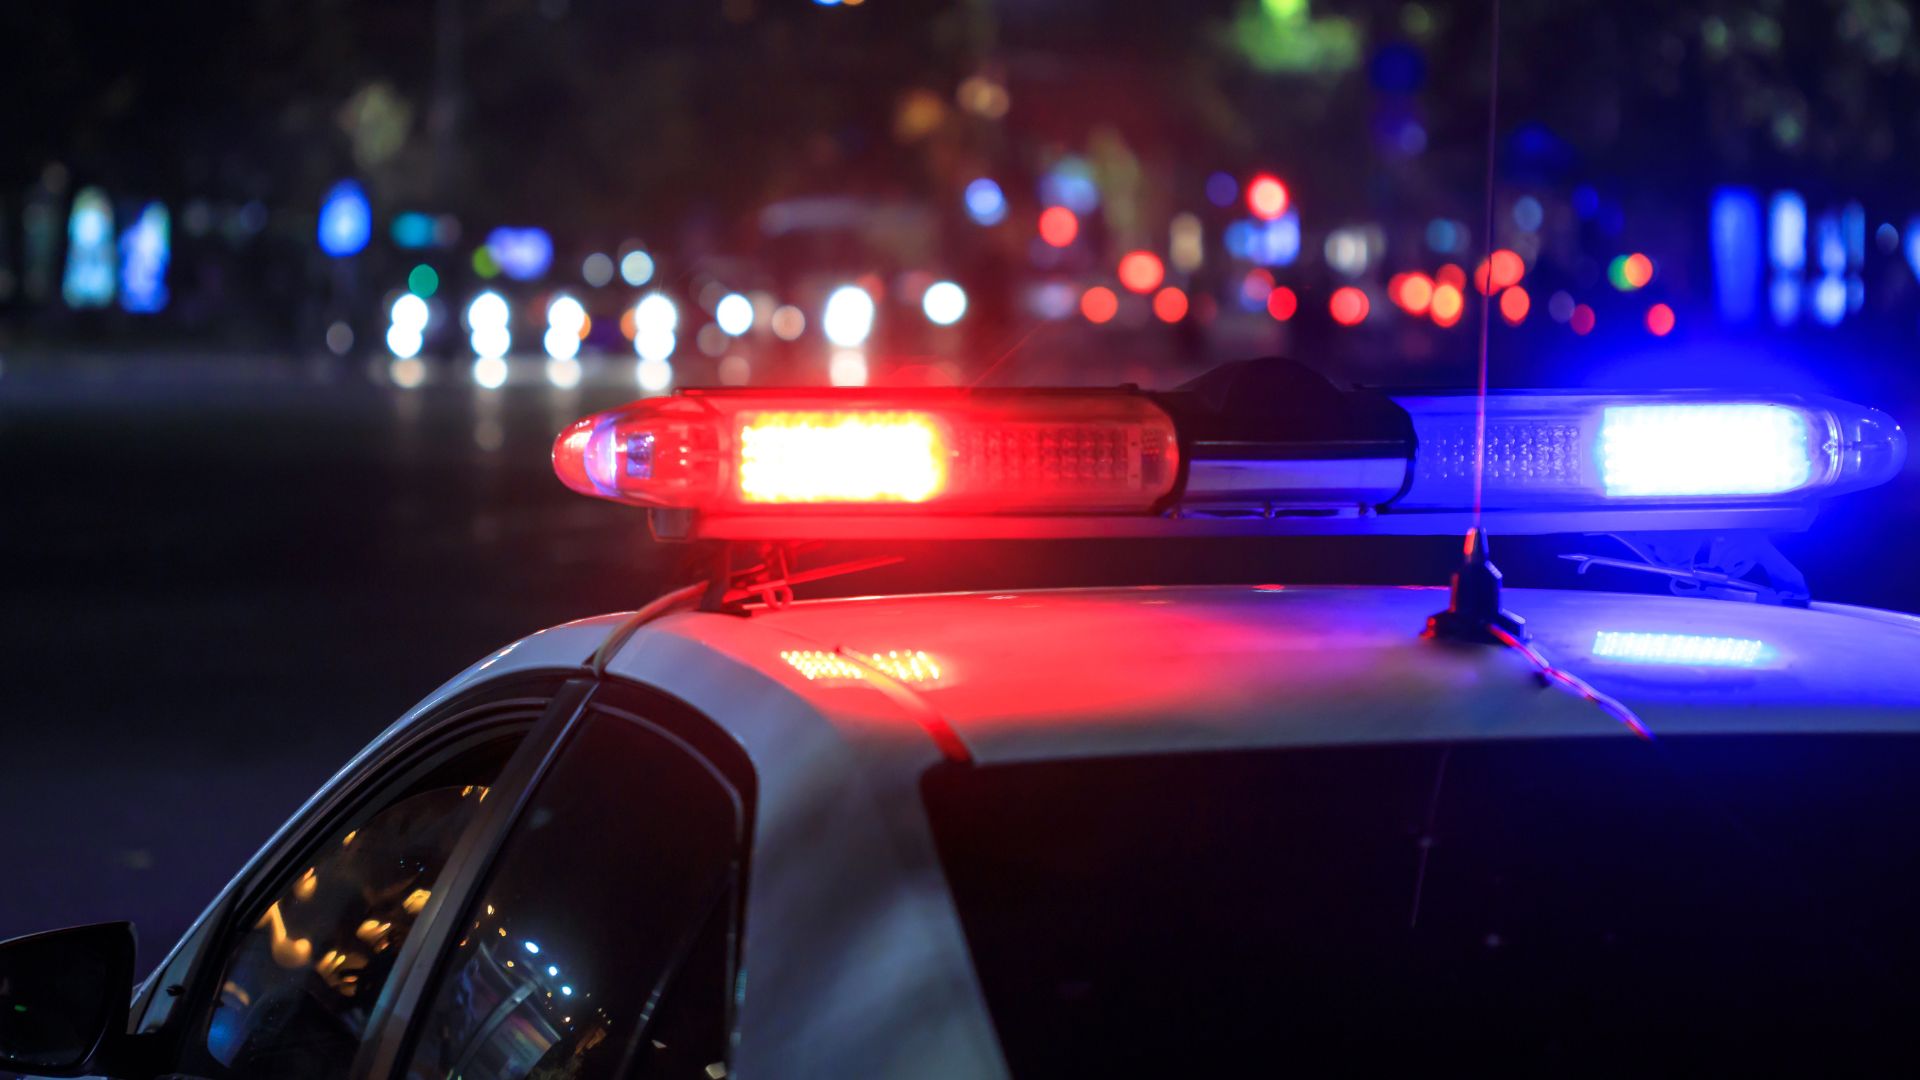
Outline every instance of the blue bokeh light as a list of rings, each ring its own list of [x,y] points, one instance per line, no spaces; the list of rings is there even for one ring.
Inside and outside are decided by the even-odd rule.
[[[992,178],[980,177],[967,184],[964,194],[965,205],[970,216],[975,222],[983,226],[997,225],[1006,218],[1007,205],[1002,188]]]
[[[360,184],[352,180],[342,180],[331,187],[323,200],[318,223],[318,244],[325,253],[334,257],[347,257],[358,253],[366,247],[371,237],[372,217],[370,204]]]

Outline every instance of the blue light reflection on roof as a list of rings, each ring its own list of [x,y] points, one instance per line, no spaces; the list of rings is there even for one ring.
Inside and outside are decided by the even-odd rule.
[[[1636,664],[1675,665],[1750,668],[1764,665],[1777,654],[1764,640],[1671,633],[1600,630],[1596,634],[1591,652],[1594,658]]]

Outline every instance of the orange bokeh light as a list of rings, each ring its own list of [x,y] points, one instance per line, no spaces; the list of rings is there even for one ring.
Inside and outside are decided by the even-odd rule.
[[[1574,309],[1569,319],[1569,324],[1572,330],[1578,335],[1585,335],[1591,332],[1594,328],[1596,320],[1594,312],[1590,306],[1583,304],[1579,304]]]
[[[1650,307],[1645,318],[1647,329],[1656,336],[1665,336],[1675,328],[1676,318],[1673,308],[1661,302]]]
[[[1459,322],[1464,309],[1464,296],[1459,286],[1451,283],[1443,283],[1434,288],[1429,307],[1429,313],[1436,324],[1442,327],[1450,327]]]
[[[1356,287],[1346,286],[1335,291],[1329,301],[1329,311],[1334,320],[1342,326],[1354,326],[1363,321],[1368,315],[1370,303],[1365,293]]]
[[[1081,297],[1080,308],[1083,315],[1092,323],[1103,324],[1113,319],[1118,311],[1118,299],[1113,291],[1103,286],[1095,286],[1085,291]]]
[[[1530,309],[1530,297],[1526,290],[1517,285],[1504,290],[1500,295],[1499,304],[1501,315],[1509,324],[1518,325],[1524,321]]]
[[[1254,216],[1263,220],[1275,220],[1285,213],[1290,203],[1290,194],[1285,184],[1273,175],[1263,173],[1252,178],[1247,185],[1246,200],[1249,210]]]
[[[1169,323],[1176,323],[1187,315],[1189,308],[1189,302],[1185,293],[1177,287],[1169,287],[1160,290],[1155,296],[1153,302],[1153,313],[1163,321]]]
[[[632,341],[637,331],[635,309],[630,306],[622,313],[619,324],[621,332],[625,338]]]
[[[1266,304],[1269,314],[1275,319],[1283,322],[1292,318],[1298,307],[1297,296],[1291,288],[1283,286],[1273,288],[1268,294]]]
[[[1164,279],[1164,266],[1160,258],[1151,252],[1143,250],[1128,252],[1118,263],[1118,277],[1124,287],[1133,292],[1144,294],[1152,291],[1160,286]]]
[[[1627,257],[1622,265],[1622,276],[1631,287],[1637,289],[1649,284],[1653,275],[1653,266],[1649,257],[1640,253],[1633,253]]]
[[[1417,316],[1427,314],[1434,294],[1434,280],[1421,272],[1408,272],[1396,276],[1389,282],[1389,295],[1397,305],[1409,314]]]
[[[1079,226],[1077,215],[1070,209],[1060,206],[1053,206],[1044,210],[1039,217],[1038,230],[1043,241],[1054,247],[1063,248],[1073,243],[1078,234]]]

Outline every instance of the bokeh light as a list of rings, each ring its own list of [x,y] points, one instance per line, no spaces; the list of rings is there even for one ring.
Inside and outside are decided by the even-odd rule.
[[[949,326],[959,321],[967,310],[968,300],[964,289],[956,283],[949,281],[939,281],[928,287],[922,297],[922,309],[928,319],[937,325]]]
[[[578,387],[582,378],[582,367],[579,361],[571,355],[554,355],[545,363],[544,370],[548,382],[557,389],[570,390]],[[578,346],[578,338],[573,342],[576,350]],[[554,332],[550,328],[549,337]]]
[[[1389,280],[1388,290],[1389,298],[1404,311],[1411,315],[1424,316],[1428,310],[1433,296],[1434,284],[1432,279],[1424,273],[1415,271],[1396,275]]]
[[[970,182],[965,189],[964,200],[969,215],[978,225],[989,226],[999,224],[1006,217],[1007,205],[1003,192],[998,182],[982,176]]]
[[[476,385],[489,390],[499,389],[506,384],[509,374],[508,363],[499,355],[483,355],[474,361],[471,371],[472,378]]]
[[[876,309],[873,298],[865,289],[850,284],[835,289],[829,296],[822,314],[822,330],[831,343],[848,348],[860,346],[868,339],[873,327]]]
[[[1649,308],[1645,317],[1645,323],[1648,330],[1656,336],[1665,336],[1673,330],[1676,324],[1676,316],[1672,308],[1664,303],[1658,303]]]
[[[1584,336],[1594,329],[1596,322],[1595,314],[1592,308],[1585,304],[1576,304],[1569,318],[1569,326],[1578,335]]]
[[[1086,290],[1081,296],[1080,307],[1083,316],[1095,324],[1103,324],[1112,320],[1118,312],[1118,298],[1112,290],[1102,286],[1096,286]]]
[[[1266,308],[1270,316],[1276,320],[1284,322],[1290,320],[1298,310],[1298,300],[1294,290],[1285,286],[1277,286],[1270,291],[1266,299]]]
[[[1071,210],[1062,206],[1053,206],[1045,209],[1038,219],[1038,229],[1041,239],[1051,246],[1062,249],[1072,244],[1079,233],[1079,223],[1077,215]]]
[[[427,264],[418,264],[408,274],[408,287],[412,293],[420,297],[432,297],[439,287],[439,276],[433,267]]]
[[[833,351],[829,358],[828,378],[831,385],[838,387],[854,387],[867,385],[869,378],[868,362],[864,352],[856,348],[841,348]]]
[[[1164,279],[1164,266],[1160,258],[1151,251],[1138,250],[1127,253],[1119,260],[1118,277],[1123,286],[1133,292],[1143,294],[1151,292],[1160,286]]]
[[[636,364],[636,383],[643,392],[650,395],[665,393],[673,383],[674,371],[671,362],[664,356],[644,356]]]
[[[1189,302],[1185,292],[1176,287],[1169,287],[1160,290],[1153,298],[1153,310],[1156,317],[1167,323],[1175,323],[1186,317],[1189,309]]]
[[[1476,289],[1484,293],[1489,292],[1489,279],[1491,282],[1491,291],[1497,292],[1519,283],[1525,274],[1524,260],[1515,252],[1509,249],[1496,249],[1488,260],[1484,260],[1476,267],[1474,280]]]
[[[619,266],[621,277],[630,286],[640,286],[646,284],[654,276],[655,264],[651,256],[643,250],[633,250],[622,256]]]
[[[611,282],[615,270],[612,258],[603,253],[594,253],[587,256],[583,261],[581,270],[582,278],[589,286],[597,288],[605,286]]]
[[[1283,182],[1271,174],[1261,173],[1252,178],[1246,186],[1246,200],[1249,211],[1257,218],[1269,221],[1279,218],[1287,209],[1290,204],[1290,193]]]
[[[714,310],[716,324],[723,333],[736,337],[746,334],[753,326],[754,312],[752,301],[741,293],[730,293],[721,298]]]
[[[1329,302],[1329,312],[1335,322],[1348,327],[1357,325],[1366,319],[1370,308],[1370,303],[1366,294],[1358,288],[1351,286],[1338,288],[1331,296]]]
[[[770,328],[776,337],[783,341],[791,342],[797,340],[805,331],[806,319],[802,310],[793,305],[781,305],[774,310],[769,321]]]
[[[1445,282],[1435,286],[1429,306],[1429,315],[1437,325],[1444,328],[1456,325],[1460,320],[1464,311],[1464,294],[1457,283]]]
[[[1526,290],[1518,285],[1506,289],[1499,295],[1499,308],[1502,316],[1510,325],[1518,325],[1524,321],[1529,311],[1531,302],[1530,297]]]

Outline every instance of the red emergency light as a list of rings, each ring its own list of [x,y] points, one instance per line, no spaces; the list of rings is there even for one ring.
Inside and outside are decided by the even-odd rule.
[[[579,493],[661,510],[688,510],[708,515],[776,511],[783,515],[849,511],[986,514],[1139,513],[1153,509],[1175,490],[1180,458],[1173,421],[1161,407],[1133,392],[919,390],[831,391],[689,390],[586,417],[565,429],[554,444],[553,461],[560,479]]]

